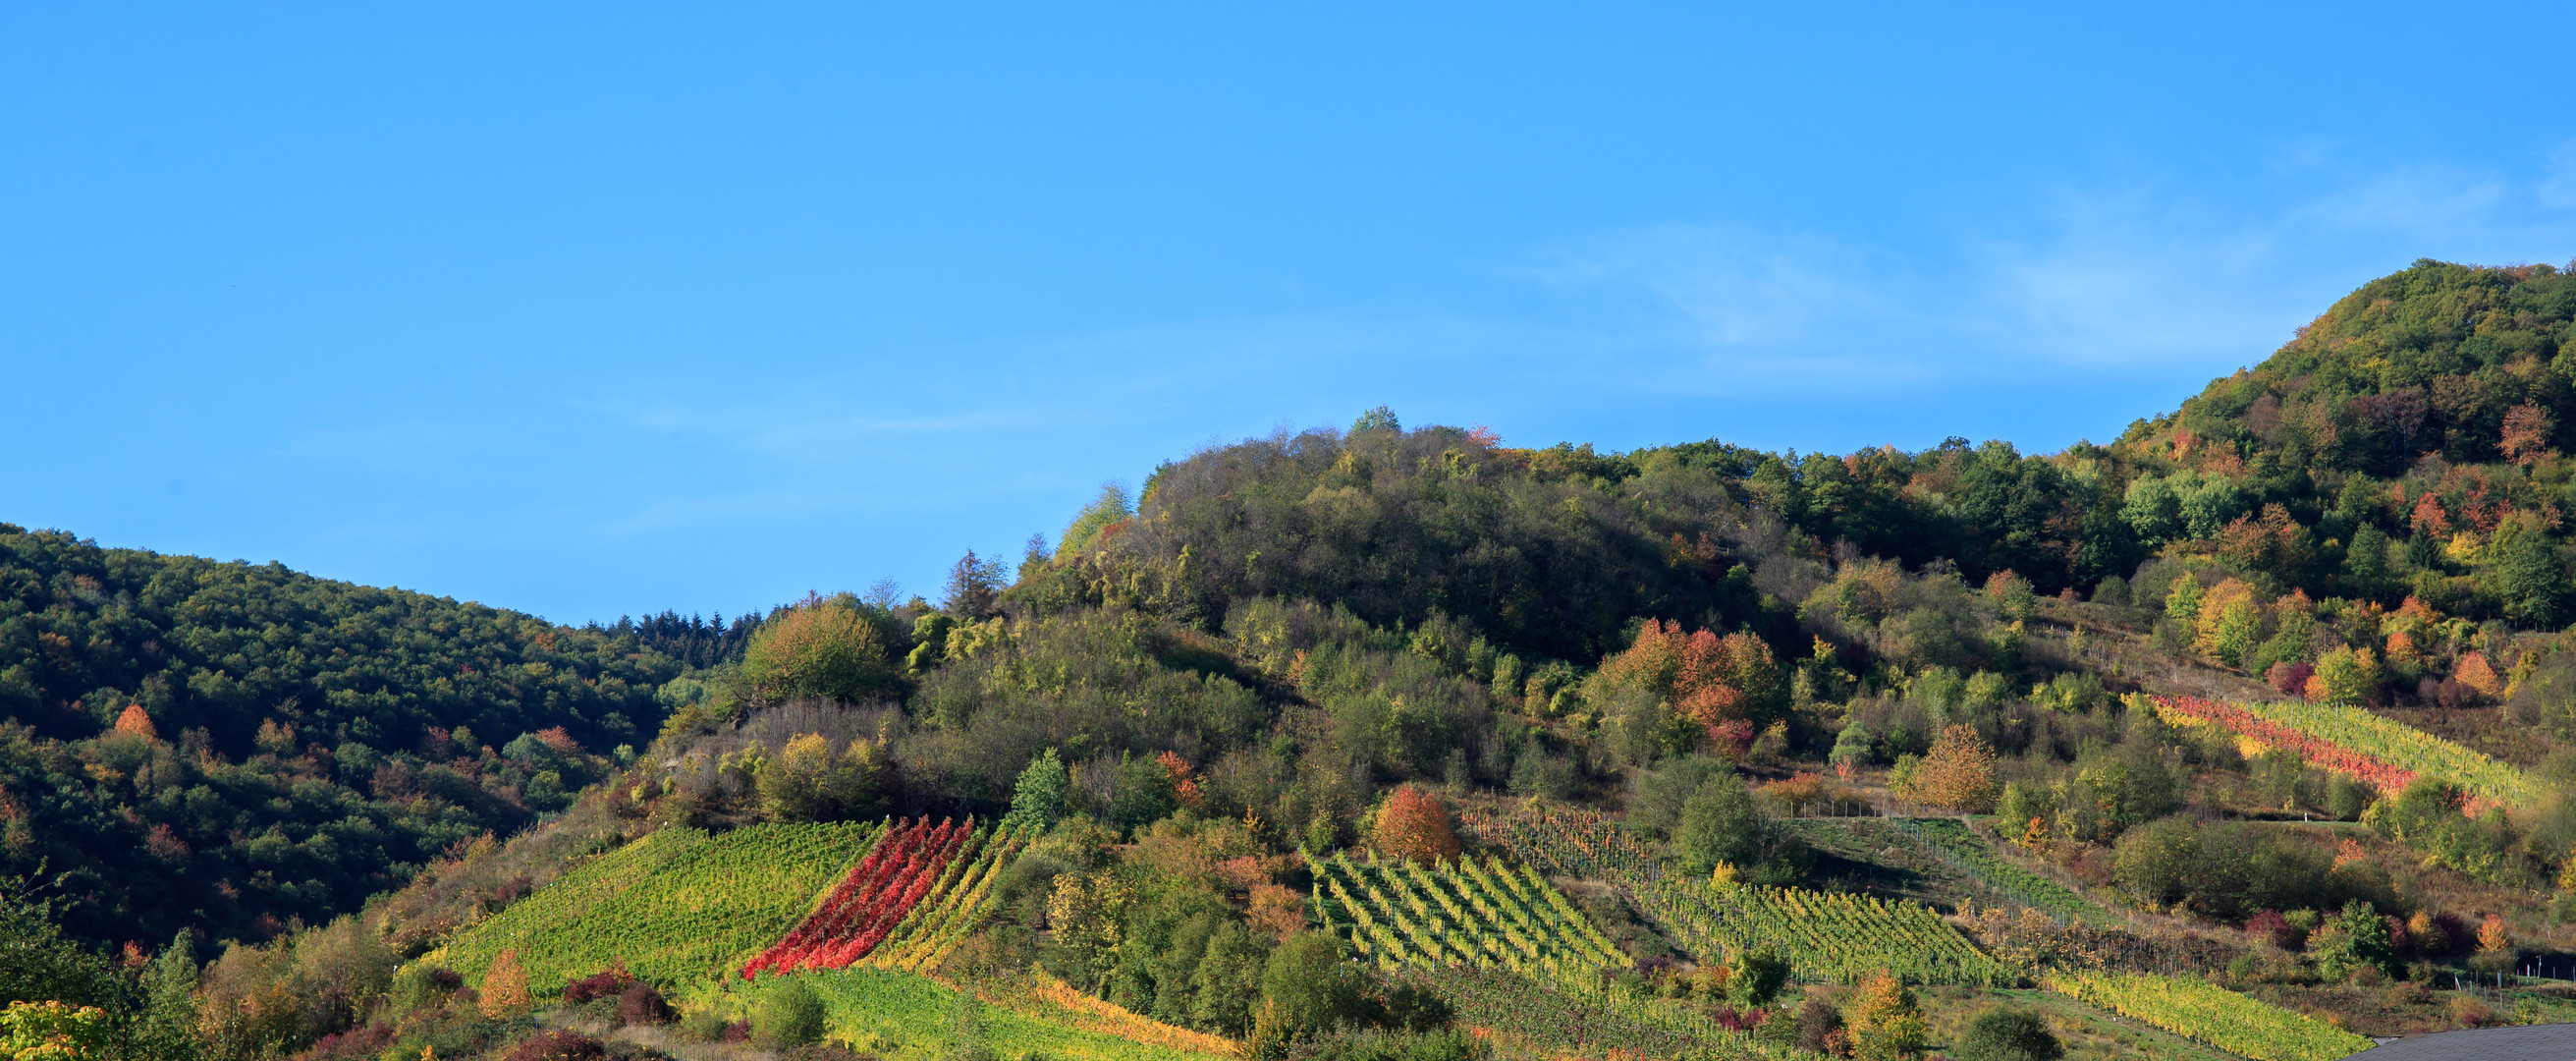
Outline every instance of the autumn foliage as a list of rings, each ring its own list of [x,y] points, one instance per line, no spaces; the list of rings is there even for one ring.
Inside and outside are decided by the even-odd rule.
[[[781,974],[803,968],[842,969],[875,950],[932,887],[972,834],[972,826],[947,820],[934,827],[924,818],[907,825],[895,825],[858,865],[853,867],[822,906],[783,939],[753,959],[742,970],[746,980],[765,969]]]
[[[2504,683],[2482,652],[2472,651],[2463,655],[2456,666],[2454,676],[2460,684],[2469,687],[2490,698],[2501,697],[2504,692]]]
[[[157,729],[149,715],[141,705],[135,704],[127,707],[115,723],[114,732],[138,736],[148,741],[158,739]]]
[[[496,1020],[514,1017],[527,1011],[531,1004],[527,975],[517,949],[505,949],[495,956],[478,991],[478,1006],[483,1015]]]
[[[1707,629],[1685,634],[1680,623],[1648,620],[1639,630],[1630,648],[1604,661],[1600,678],[1610,686],[1650,690],[1679,716],[1704,727],[1711,740],[1736,752],[1753,735],[1784,714],[1790,702],[1786,675],[1768,644],[1751,633],[1738,632],[1721,636]]]
[[[1415,861],[1439,861],[1457,856],[1463,850],[1451,825],[1449,811],[1437,798],[1410,785],[1397,788],[1379,813],[1373,845],[1383,854]]]
[[[1985,813],[1994,807],[1996,786],[1993,753],[1971,725],[1957,724],[1947,727],[1936,740],[1928,755],[1921,761],[1898,796],[1911,802],[1970,813]]]

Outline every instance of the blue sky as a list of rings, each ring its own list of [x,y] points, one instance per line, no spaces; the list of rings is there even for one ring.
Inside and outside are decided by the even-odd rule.
[[[2422,6],[1986,7],[1964,13],[1904,5],[1219,8],[917,5],[269,5],[17,5],[0,13],[0,381],[15,453],[0,468],[0,521],[68,529],[108,544],[243,558],[588,621],[664,609],[734,612],[890,577],[925,595],[964,548],[1015,557],[1030,531],[1056,532],[1096,488],[1202,446],[1392,405],[1407,423],[1489,424],[1514,445],[1588,440],[1613,449],[1706,438],[1809,451],[2003,437],[2034,451],[2105,437],[2265,354],[2344,292],[2419,257],[2494,263],[2576,259],[2576,118],[2563,89],[2576,8],[2538,4],[2474,21]]]

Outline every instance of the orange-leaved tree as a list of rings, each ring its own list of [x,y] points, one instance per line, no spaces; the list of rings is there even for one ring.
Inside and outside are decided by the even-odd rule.
[[[157,729],[149,715],[141,705],[135,704],[126,708],[114,725],[114,732],[138,736],[148,741],[157,739]]]
[[[2491,698],[2501,696],[2504,691],[2504,683],[2482,652],[2470,651],[2462,656],[2456,666],[2454,676],[2459,683]]]
[[[516,949],[504,949],[495,956],[478,992],[478,1007],[485,1016],[496,1020],[511,1018],[526,1012],[531,1004],[527,976]]]
[[[1437,861],[1457,856],[1463,850],[1451,825],[1448,810],[1437,798],[1408,784],[1393,792],[1379,813],[1373,839],[1375,849],[1384,854],[1416,861]]]
[[[1994,808],[1996,791],[1994,754],[1971,725],[1955,724],[1945,728],[1923,760],[1917,766],[1896,795],[1911,802],[1970,813],[1984,813]]]

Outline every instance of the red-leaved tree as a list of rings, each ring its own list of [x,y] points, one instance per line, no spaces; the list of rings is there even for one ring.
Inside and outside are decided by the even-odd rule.
[[[1415,861],[1439,861],[1457,856],[1463,849],[1451,825],[1449,811],[1437,798],[1409,784],[1395,790],[1380,812],[1374,836],[1374,846],[1383,854]]]

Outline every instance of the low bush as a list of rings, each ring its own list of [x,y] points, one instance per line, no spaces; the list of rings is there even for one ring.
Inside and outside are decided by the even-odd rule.
[[[677,1014],[652,984],[639,982],[631,985],[617,997],[617,1015],[621,1023],[658,1025],[671,1023]]]
[[[760,1001],[754,1024],[762,1039],[777,1046],[794,1047],[814,1044],[821,1041],[825,1028],[825,1005],[819,994],[803,980],[790,978],[784,986],[772,991]]]
[[[598,1039],[570,1031],[549,1030],[539,1032],[523,1040],[504,1055],[504,1061],[606,1061],[609,1055],[606,1046]]]

